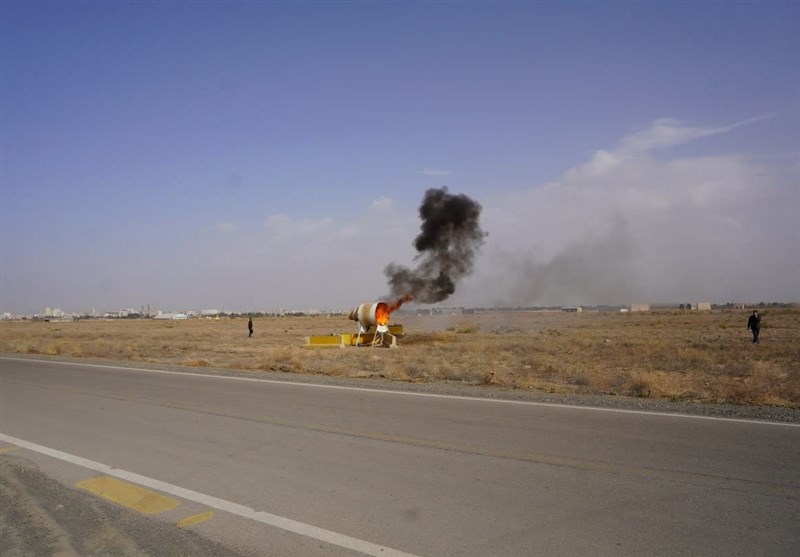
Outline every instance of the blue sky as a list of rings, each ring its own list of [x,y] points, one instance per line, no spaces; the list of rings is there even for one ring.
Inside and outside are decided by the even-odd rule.
[[[384,265],[413,263],[418,204],[427,188],[445,185],[482,203],[488,239],[475,270],[448,304],[630,303],[636,301],[800,300],[800,162],[800,8],[797,3],[251,2],[3,2],[1,10],[0,167],[0,304],[2,311],[33,312],[48,306],[77,311],[155,305],[165,309],[345,308],[385,294]]]

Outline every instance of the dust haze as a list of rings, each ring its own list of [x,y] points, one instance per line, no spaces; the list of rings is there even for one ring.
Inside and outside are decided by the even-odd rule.
[[[591,302],[618,305],[628,304],[633,299],[640,299],[644,294],[636,267],[637,249],[624,221],[618,220],[608,235],[567,246],[548,261],[538,260],[536,254],[522,250],[514,252],[498,250],[491,255],[487,263],[491,268],[488,289],[495,292],[488,305],[510,306],[544,304],[548,301],[566,305],[585,304]]]

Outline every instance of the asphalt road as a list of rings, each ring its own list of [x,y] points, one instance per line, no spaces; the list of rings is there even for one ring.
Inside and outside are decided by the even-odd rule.
[[[800,427],[794,424],[708,418],[416,394],[3,358],[0,364],[0,448],[4,486],[17,486],[15,498],[4,503],[3,525],[25,537],[43,523],[74,537],[91,530],[72,523],[97,521],[97,512],[114,531],[100,541],[126,536],[133,548],[144,532],[172,544],[203,546],[223,548],[232,555],[295,556],[410,555],[414,556],[739,555],[800,555]],[[123,502],[110,502],[78,485],[102,475],[174,500],[178,506],[149,516]],[[34,505],[44,518],[15,528],[9,509]],[[46,477],[62,495],[40,495],[32,486],[44,481],[24,481],[26,471]],[[136,546],[142,554],[157,555],[158,540]],[[54,502],[60,498],[76,502],[68,514]],[[81,518],[80,504],[97,509]]]

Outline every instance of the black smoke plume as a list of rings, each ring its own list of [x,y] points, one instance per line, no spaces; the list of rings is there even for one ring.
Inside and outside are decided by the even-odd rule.
[[[481,205],[463,194],[457,195],[449,194],[446,187],[427,190],[419,210],[421,221],[421,232],[413,242],[418,254],[414,260],[419,262],[414,270],[391,262],[384,270],[389,282],[392,297],[411,295],[415,301],[423,303],[434,303],[446,300],[455,290],[457,281],[472,272],[474,259],[486,236],[479,223]]]

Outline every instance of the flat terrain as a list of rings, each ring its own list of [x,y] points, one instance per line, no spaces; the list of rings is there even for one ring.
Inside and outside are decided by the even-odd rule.
[[[255,318],[255,336],[247,338],[247,318],[195,319],[184,321],[136,320],[89,320],[70,322],[3,322],[0,331],[0,352],[9,356],[17,354],[124,361],[142,364],[362,378],[421,383],[447,382],[549,393],[617,395],[647,399],[800,408],[800,308],[790,309],[767,309],[762,312],[762,344],[754,346],[746,326],[748,311],[615,313],[497,312],[472,315],[394,316],[393,322],[404,324],[407,333],[396,350],[378,348],[310,349],[303,347],[304,336],[353,332],[356,324],[343,316]]]
[[[4,555],[54,555],[238,555],[254,557],[457,556],[710,556],[796,556],[800,548],[800,425],[438,396],[258,380],[253,375],[225,377],[58,362],[4,359],[0,359],[0,470]],[[133,482],[154,491],[149,500],[168,497],[178,504],[146,516],[130,505],[108,502],[81,488],[99,475]]]

